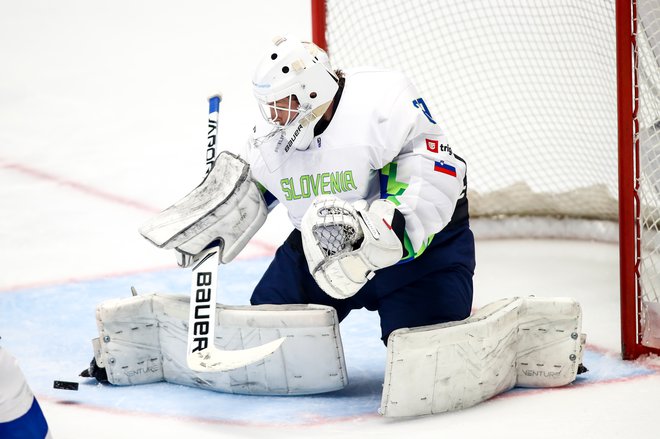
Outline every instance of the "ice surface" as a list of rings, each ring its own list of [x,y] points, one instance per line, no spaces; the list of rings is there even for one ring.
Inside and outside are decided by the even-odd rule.
[[[0,197],[3,206],[0,221],[0,340],[18,359],[45,412],[55,438],[130,438],[148,436],[156,438],[279,437],[375,437],[646,438],[657,437],[656,409],[660,396],[660,363],[656,358],[627,363],[619,360],[618,253],[613,244],[563,241],[478,241],[478,266],[475,281],[475,307],[503,297],[528,294],[576,297],[582,303],[588,343],[585,362],[590,371],[570,387],[552,390],[514,390],[468,410],[410,420],[391,421],[377,416],[386,351],[380,342],[377,314],[362,311],[351,314],[341,325],[350,385],[338,393],[308,397],[254,397],[213,393],[164,383],[122,388],[102,386],[75,376],[91,360],[91,338],[95,336],[94,306],[103,299],[128,296],[132,285],[140,292],[188,292],[189,272],[175,268],[173,255],[149,245],[136,231],[143,221],[189,192],[203,177],[206,136],[206,97],[221,90],[225,98],[220,114],[220,146],[232,150],[244,141],[256,114],[250,90],[251,71],[265,43],[276,34],[289,33],[310,37],[309,1],[182,2],[153,0],[104,2],[80,0],[0,2]],[[251,290],[290,228],[285,213],[279,207],[239,259],[220,268],[220,301],[231,304],[246,304]],[[78,392],[52,389],[55,379],[81,381]]]

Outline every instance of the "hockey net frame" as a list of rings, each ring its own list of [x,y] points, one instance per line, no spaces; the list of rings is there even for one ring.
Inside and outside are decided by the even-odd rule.
[[[620,269],[621,345],[623,359],[633,359],[648,353],[660,354],[660,90],[660,3],[656,0],[612,0],[608,2],[585,0],[555,2],[567,10],[558,16],[583,15],[582,3],[600,8],[603,15],[596,18],[599,22],[580,21],[578,32],[601,28],[612,34],[608,45],[592,48],[578,43],[577,50],[599,51],[597,63],[611,65],[611,71],[605,75],[612,96],[601,98],[608,101],[608,115],[586,113],[588,120],[602,118],[606,124],[602,131],[613,130],[608,139],[594,139],[594,143],[604,144],[603,150],[611,151],[611,158],[602,165],[618,169],[607,184],[593,184],[586,187],[561,189],[549,195],[538,188],[511,185],[517,194],[515,203],[507,187],[487,192],[472,189],[469,194],[475,234],[480,237],[555,237],[619,242]],[[426,93],[431,85],[420,79],[410,61],[416,62],[424,53],[406,46],[397,37],[397,23],[409,19],[412,8],[428,9],[433,2],[418,0],[407,2],[386,1],[312,0],[312,40],[328,52],[334,67],[343,68],[368,64],[405,70]],[[543,7],[533,14],[544,14],[552,8],[537,1],[502,1],[502,14],[491,7],[498,2],[464,2],[478,7],[472,10],[460,3],[449,1],[441,4],[457,3],[459,11],[478,21],[477,33],[481,33],[483,24],[492,19],[479,8],[488,5],[490,16],[504,15],[517,7],[527,7],[531,3],[538,3]],[[408,33],[425,32],[424,26],[429,26],[429,12],[425,11]],[[345,46],[373,44],[370,51],[378,55],[362,59],[369,50],[355,49],[358,55],[346,53]],[[551,21],[548,30],[555,40],[570,39],[563,34],[561,25]],[[375,8],[368,15],[357,18],[354,10],[344,11],[351,4]],[[380,40],[369,40],[379,24],[385,28],[381,37],[373,36],[387,43],[379,46]],[[512,17],[504,17],[502,22],[516,27],[520,18],[515,11]],[[349,26],[367,29],[358,35]],[[503,30],[505,46],[510,32],[508,28]],[[577,87],[590,87],[590,83],[581,82]],[[569,61],[580,65],[581,57]],[[479,88],[479,75],[473,87]],[[407,53],[398,58],[397,51]],[[450,43],[445,50],[452,51]],[[465,151],[459,143],[458,150]]]

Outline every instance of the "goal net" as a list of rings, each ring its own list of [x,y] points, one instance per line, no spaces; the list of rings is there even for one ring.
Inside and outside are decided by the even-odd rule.
[[[625,321],[623,331],[634,331],[635,339],[635,354],[623,354],[629,358],[645,351],[643,346],[660,347],[660,113],[660,1],[626,2],[631,11],[626,18],[636,37],[628,68],[635,68],[632,82],[622,85],[629,94],[633,108],[628,122],[633,131],[625,154],[630,154],[635,174],[627,177],[633,184],[634,194],[619,197],[619,138],[618,109],[622,95],[617,70],[617,20],[622,20],[614,0],[407,0],[336,0],[312,1],[315,42],[327,48],[334,68],[370,65],[403,70],[414,80],[435,118],[441,120],[454,149],[468,162],[470,211],[477,237],[563,237],[615,241],[619,239],[619,212],[623,202],[633,207],[629,211],[636,226],[629,250],[635,278],[635,291],[623,292],[634,297],[634,322]]]

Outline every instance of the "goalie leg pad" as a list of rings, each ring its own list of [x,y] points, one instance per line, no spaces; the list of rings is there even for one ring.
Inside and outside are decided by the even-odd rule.
[[[299,395],[320,393],[338,390],[346,386],[348,382],[336,311],[330,307],[315,305],[267,305],[230,307],[218,305],[216,309],[216,347],[225,350],[247,349],[283,337],[287,338],[279,349],[263,360],[245,367],[225,372],[194,372],[185,365],[189,297],[153,294],[103,302],[97,309],[97,322],[100,336],[95,341],[95,357],[98,365],[106,368],[109,382],[120,386],[164,381],[228,393],[266,395]]]
[[[251,180],[248,162],[224,150],[218,156],[212,170],[201,184],[185,197],[141,226],[139,230],[142,235],[156,246],[167,249],[175,248],[186,255],[195,256],[215,240],[221,240],[223,248],[221,263],[228,263],[240,252],[264,223],[268,212],[264,199],[255,182]]]
[[[533,387],[554,387],[568,384],[575,380],[582,353],[584,338],[580,337],[581,325],[581,308],[573,299],[531,297],[507,299],[488,304],[466,320],[416,328],[394,330],[389,338],[385,380],[380,411],[386,417],[414,416],[437,413],[470,407],[516,386]]]
[[[586,335],[581,333],[581,308],[578,302],[570,299],[552,299],[531,297],[523,300],[519,313],[517,359],[516,357],[517,373],[516,386],[538,388],[563,386],[574,381],[583,357],[583,347],[586,340]]]

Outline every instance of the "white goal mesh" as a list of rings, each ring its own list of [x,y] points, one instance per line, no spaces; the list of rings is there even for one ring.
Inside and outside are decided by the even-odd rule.
[[[467,161],[471,218],[486,220],[473,223],[477,236],[553,236],[617,240],[618,192],[617,68],[614,0],[361,0],[330,0],[326,2],[326,42],[334,68],[368,65],[400,69],[414,80],[436,120],[446,128],[452,148]],[[646,322],[658,317],[656,331],[660,332],[660,309],[656,309],[660,294],[660,88],[659,66],[660,4],[657,0],[638,1],[637,41],[639,90],[638,132],[639,142],[639,170],[640,264],[642,299]],[[660,348],[660,335],[649,332],[647,339]]]

